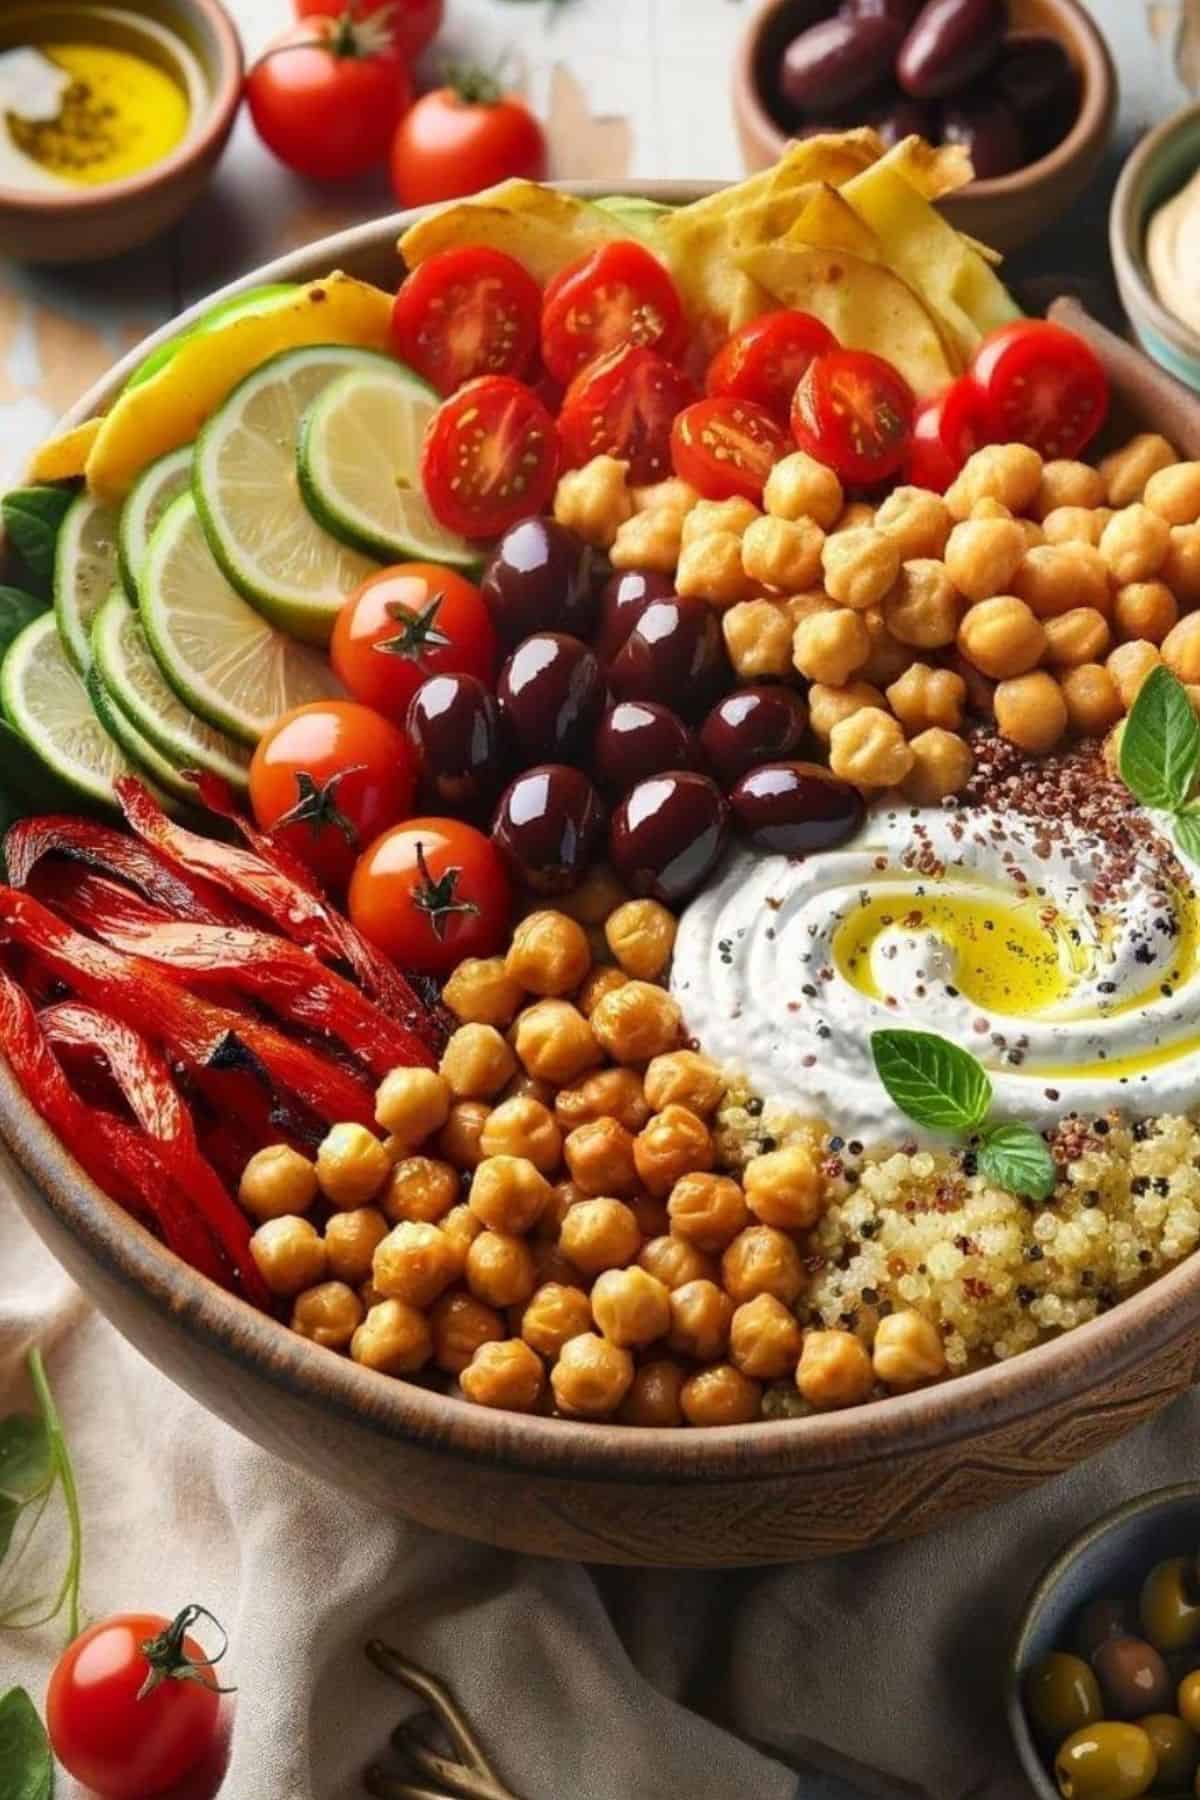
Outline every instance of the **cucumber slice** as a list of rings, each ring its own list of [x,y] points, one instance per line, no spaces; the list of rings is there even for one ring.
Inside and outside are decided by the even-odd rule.
[[[118,519],[116,511],[84,492],[73,501],[63,520],[56,545],[54,583],[54,611],[66,653],[77,674],[85,674],[90,662],[90,631],[92,620],[111,589],[118,570]]]
[[[438,524],[426,503],[420,472],[421,449],[427,425],[440,404],[439,396],[406,368],[381,357],[371,365],[350,370],[330,383],[310,408],[301,427],[298,468],[302,495],[315,518],[338,537],[388,561],[421,560],[472,568],[480,561],[478,549]]]
[[[196,801],[196,788],[180,772],[138,729],[136,725],[125,713],[116,699],[106,688],[94,663],[84,680],[88,699],[98,719],[111,739],[123,752],[134,767],[156,790],[185,803]]]
[[[84,683],[68,659],[52,614],[47,612],[27,626],[10,647],[0,668],[0,701],[7,719],[53,774],[83,799],[108,806],[117,805],[113,782],[119,776],[138,772],[105,728],[92,706]]]
[[[271,626],[229,584],[211,552],[192,494],[174,500],[156,529],[141,570],[141,618],[154,657],[173,690],[190,709],[219,730],[252,747],[286,710],[323,698],[345,696],[326,659]]]
[[[130,600],[136,605],[138,601],[137,576],[153,531],[169,504],[190,486],[193,447],[189,445],[155,460],[138,480],[121,509],[118,532],[118,545],[121,580]]]

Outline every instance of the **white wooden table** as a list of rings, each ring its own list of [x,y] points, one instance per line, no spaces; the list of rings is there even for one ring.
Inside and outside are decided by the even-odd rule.
[[[729,77],[734,47],[755,0],[454,0],[449,0],[447,25],[436,55],[498,66],[527,93],[548,125],[553,173],[562,178],[596,176],[613,181],[652,176],[735,178],[742,170],[730,113]],[[268,154],[244,114],[211,189],[176,232],[143,251],[94,267],[31,271],[0,258],[0,491],[17,481],[30,450],[67,405],[126,348],[198,297],[291,246],[393,208],[383,177],[348,189],[322,189],[293,177]],[[1123,90],[1120,146],[1200,89],[1200,0],[1089,0],[1115,49]],[[1054,264],[1099,274],[1105,265],[1102,224],[1115,154],[1066,234],[1055,234]],[[225,0],[244,38],[249,61],[292,16],[291,0]],[[1020,259],[1027,273],[1046,252],[1037,250]]]

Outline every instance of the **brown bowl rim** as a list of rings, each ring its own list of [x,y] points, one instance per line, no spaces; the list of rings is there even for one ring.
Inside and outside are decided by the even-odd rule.
[[[1059,144],[1040,158],[1005,176],[976,180],[946,197],[945,205],[961,200],[974,203],[1013,197],[1053,180],[1068,166],[1091,151],[1108,136],[1115,111],[1117,83],[1115,67],[1106,38],[1078,0],[1044,0],[1059,15],[1057,37],[1062,34],[1061,17],[1071,18],[1085,47],[1081,62],[1083,92],[1075,124]],[[736,103],[773,137],[780,153],[791,140],[766,107],[755,76],[759,45],[769,22],[791,0],[763,0],[743,32],[736,55],[733,80]]]
[[[1147,218],[1139,214],[1135,193],[1148,162],[1183,128],[1200,122],[1200,100],[1196,100],[1171,115],[1139,140],[1122,167],[1112,199],[1109,226],[1110,253],[1120,281],[1129,287],[1153,328],[1175,348],[1191,358],[1200,358],[1200,334],[1168,310],[1160,301],[1150,281],[1144,252]]]
[[[218,73],[207,112],[196,135],[187,137],[177,150],[141,172],[97,188],[45,193],[0,185],[0,208],[32,217],[95,215],[166,184],[206,160],[231,130],[243,94],[244,60],[240,37],[220,0],[182,0],[182,4],[204,19],[212,27],[218,43]]]
[[[1183,1335],[1200,1316],[1200,1252],[1097,1319],[1012,1359],[917,1392],[826,1415],[704,1430],[643,1428],[550,1419],[492,1411],[352,1363],[317,1346],[190,1269],[89,1180],[23,1095],[7,1066],[0,1060],[0,1138],[30,1181],[29,1205],[46,1208],[90,1256],[181,1328],[241,1370],[363,1423],[384,1438],[422,1443],[468,1462],[484,1457],[509,1470],[572,1479],[680,1484],[718,1477],[760,1479],[866,1465],[991,1431],[1094,1388],[1099,1368],[1108,1382]],[[134,348],[66,413],[60,428],[72,428],[105,408],[147,354],[217,305],[263,283],[310,280],[386,250],[419,213],[406,213],[352,228],[277,259],[207,297]],[[627,182],[630,195],[665,203],[685,203],[720,190],[721,182]],[[611,182],[560,183],[564,189],[593,200],[612,192]]]

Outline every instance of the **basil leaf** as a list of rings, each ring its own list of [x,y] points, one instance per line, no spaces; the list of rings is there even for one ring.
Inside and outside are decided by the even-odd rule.
[[[986,1131],[979,1157],[979,1169],[986,1179],[1017,1195],[1039,1201],[1049,1199],[1057,1183],[1056,1165],[1042,1136],[1030,1126],[1020,1123],[995,1125]]]
[[[46,602],[18,588],[0,585],[0,657],[24,627],[46,610]]]
[[[1119,765],[1121,777],[1141,805],[1178,812],[1188,800],[1200,761],[1200,725],[1184,687],[1165,665],[1157,667],[1142,685],[1126,722],[1122,736]]]
[[[50,1481],[53,1471],[52,1453],[44,1421],[32,1415],[14,1414],[0,1420],[0,1494],[23,1502],[42,1492]]]
[[[981,1125],[992,1100],[992,1086],[986,1071],[970,1053],[940,1036],[920,1032],[887,1029],[872,1033],[871,1045],[876,1071],[891,1099],[911,1120],[929,1128],[967,1133]]]
[[[50,1800],[54,1786],[54,1764],[45,1730],[27,1693],[22,1688],[13,1688],[0,1699],[0,1800]]]
[[[35,579],[49,592],[53,582],[55,550],[59,530],[66,512],[75,497],[73,490],[51,486],[34,486],[11,491],[0,502],[0,517],[7,535]]]
[[[0,719],[0,787],[8,803],[8,813],[14,818],[45,812],[81,812],[78,799],[66,785],[50,771],[23,738],[4,721]]]
[[[1200,813],[1186,812],[1176,818],[1174,828],[1175,839],[1181,851],[1191,860],[1200,862]]]

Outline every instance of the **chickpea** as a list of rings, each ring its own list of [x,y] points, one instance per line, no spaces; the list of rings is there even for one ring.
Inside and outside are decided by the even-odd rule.
[[[351,1339],[350,1354],[353,1360],[376,1371],[392,1375],[410,1374],[420,1370],[430,1359],[433,1347],[431,1328],[424,1314],[411,1305],[396,1299],[387,1299],[372,1305]]]
[[[762,1294],[735,1309],[730,1327],[730,1361],[744,1374],[756,1380],[775,1380],[793,1374],[801,1352],[802,1332],[794,1314],[771,1294]]]
[[[629,900],[611,914],[605,926],[607,944],[623,970],[636,979],[652,981],[662,975],[671,957],[677,930],[677,920],[666,907],[651,899]]]
[[[1099,512],[1078,506],[1062,506],[1046,516],[1042,524],[1043,540],[1049,544],[1081,543],[1098,548],[1105,524]]]
[[[383,1211],[390,1223],[413,1222],[438,1223],[458,1200],[460,1185],[458,1172],[447,1163],[423,1156],[406,1157],[395,1166],[381,1202]]]
[[[824,531],[830,530],[840,517],[844,506],[844,493],[836,473],[801,450],[782,458],[772,469],[764,487],[764,505],[768,514],[778,519],[793,521],[811,520]]]
[[[700,500],[695,507],[688,509],[683,537],[684,547],[717,533],[728,533],[740,539],[751,525],[762,516],[759,510],[750,500],[736,496],[723,501]]]
[[[482,1156],[486,1158],[502,1155],[527,1158],[545,1176],[558,1170],[562,1157],[562,1134],[549,1108],[531,1097],[513,1096],[492,1110],[480,1133],[479,1146]]]
[[[995,683],[985,675],[956,648],[945,653],[946,664],[966,683],[967,714],[985,718],[992,716]]]
[[[1114,622],[1119,641],[1139,639],[1160,645],[1179,619],[1179,609],[1172,591],[1161,581],[1134,582],[1119,589],[1114,600]]]
[[[481,1222],[466,1203],[461,1203],[453,1208],[440,1222],[440,1228],[453,1258],[457,1276],[461,1277],[465,1270],[467,1256],[471,1243],[484,1231]]]
[[[825,1207],[818,1164],[812,1150],[805,1145],[798,1143],[752,1158],[746,1165],[743,1176],[746,1205],[760,1223],[790,1231],[807,1230],[817,1223]]]
[[[1026,551],[1025,537],[1015,520],[982,520],[970,519],[955,526],[947,543],[944,558],[947,574],[958,590],[970,601],[976,602],[1009,592],[1010,585]]]
[[[472,1181],[468,1203],[472,1211],[484,1226],[499,1232],[520,1235],[533,1228],[550,1198],[550,1184],[534,1165],[524,1157],[503,1154],[486,1157],[478,1166]]]
[[[680,1404],[687,1422],[696,1428],[751,1423],[761,1416],[762,1391],[759,1383],[750,1379],[730,1364],[718,1364],[695,1374],[685,1382],[680,1395]]]
[[[813,587],[820,579],[825,533],[810,517],[794,521],[764,515],[749,526],[742,539],[742,564],[745,575],[755,584],[784,593],[794,593]]]
[[[624,971],[612,965],[594,968],[581,987],[576,998],[576,1003],[585,1017],[589,1019],[599,1002],[607,994],[624,985],[630,978]]]
[[[974,767],[974,756],[970,747],[959,735],[939,727],[932,727],[910,739],[909,747],[913,758],[912,766],[902,786],[905,796],[919,805],[937,805],[950,796],[962,792],[970,780]]]
[[[601,1117],[582,1124],[570,1133],[564,1144],[564,1154],[573,1182],[587,1197],[612,1196],[628,1198],[637,1193],[638,1179],[634,1158],[634,1137],[616,1118]]]
[[[515,1050],[527,1073],[536,1079],[555,1085],[571,1083],[601,1060],[601,1053],[588,1020],[573,1004],[560,998],[537,1001],[518,1016],[514,1033]]]
[[[312,1162],[286,1144],[278,1144],[261,1149],[251,1157],[244,1168],[239,1185],[239,1200],[244,1209],[257,1221],[288,1215],[302,1215],[316,1202],[319,1188],[317,1171]]]
[[[787,608],[778,602],[762,598],[737,603],[723,613],[721,622],[725,644],[731,665],[742,679],[750,681],[766,678],[783,678],[791,672],[793,625]]]
[[[1170,546],[1170,527],[1166,521],[1140,502],[1114,513],[1102,534],[1098,548],[1114,582],[1120,585],[1149,580],[1162,568]]]
[[[1120,449],[1101,461],[1098,470],[1104,482],[1109,506],[1123,507],[1143,498],[1146,486],[1153,474],[1178,462],[1178,456],[1173,446],[1160,434],[1144,433],[1136,436]]]
[[[400,1299],[418,1308],[428,1308],[458,1275],[457,1256],[436,1225],[406,1221],[394,1227],[377,1247],[373,1258],[372,1279],[376,1291],[384,1297]]]
[[[587,1294],[580,1287],[556,1282],[547,1282],[538,1287],[523,1310],[521,1324],[521,1336],[539,1355],[553,1361],[560,1355],[564,1345],[573,1338],[589,1332],[593,1326],[592,1305]]]
[[[878,1323],[872,1355],[875,1376],[889,1388],[902,1391],[936,1379],[946,1372],[946,1360],[941,1338],[937,1328],[917,1310],[909,1309],[890,1314]]]
[[[966,699],[966,683],[960,675],[951,670],[915,662],[886,690],[887,703],[906,732],[915,734],[934,726],[953,731],[961,725]]]
[[[551,1284],[580,1288],[581,1292],[590,1288],[592,1278],[584,1276],[570,1261],[563,1252],[558,1242],[540,1241],[533,1244],[533,1262],[535,1277],[535,1287]]]
[[[705,1251],[720,1252],[750,1223],[750,1214],[741,1186],[729,1177],[702,1171],[695,1171],[682,1175],[671,1190],[667,1211],[671,1233]]]
[[[791,621],[793,630],[803,620],[819,614],[836,612],[840,609],[821,588],[771,602],[784,607]]]
[[[596,1325],[605,1338],[625,1349],[643,1348],[666,1335],[672,1320],[671,1294],[663,1283],[635,1265],[629,1268],[608,1270],[601,1273],[594,1284],[591,1295],[591,1305]]]
[[[943,563],[929,559],[915,559],[904,563],[894,586],[883,602],[883,618],[891,634],[902,643],[917,649],[935,649],[953,643],[962,609],[961,600]]]
[[[615,1198],[595,1197],[572,1206],[564,1219],[560,1237],[560,1247],[572,1264],[586,1275],[596,1276],[608,1269],[624,1267],[635,1259],[641,1244],[641,1235],[634,1214],[628,1206]]]
[[[460,1101],[452,1106],[446,1123],[436,1141],[436,1147],[441,1157],[459,1170],[473,1169],[485,1153],[481,1147],[482,1133],[491,1115],[491,1109],[488,1103],[480,1101]]]
[[[413,1150],[447,1122],[452,1097],[449,1084],[444,1075],[420,1066],[391,1070],[376,1092],[375,1120],[399,1145]]]
[[[639,1191],[628,1202],[637,1222],[642,1240],[655,1238],[667,1234],[670,1228],[670,1220],[666,1201],[662,1198]]]
[[[1120,693],[1110,672],[1101,664],[1088,664],[1064,671],[1061,683],[1070,729],[1075,733],[1086,736],[1102,736],[1121,718],[1124,708]]]
[[[1200,461],[1188,461],[1158,470],[1147,481],[1144,492],[1145,505],[1170,526],[1184,526],[1193,524],[1200,520]]]
[[[347,1347],[364,1316],[364,1306],[352,1287],[341,1281],[331,1280],[306,1290],[295,1298],[290,1322],[292,1330],[311,1341],[333,1350],[341,1350]]]
[[[681,1237],[664,1234],[651,1239],[643,1245],[637,1256],[638,1265],[654,1275],[672,1290],[700,1280],[716,1283],[719,1271],[715,1260]]]
[[[793,664],[800,673],[810,680],[837,687],[844,685],[850,677],[866,660],[871,648],[870,636],[862,617],[851,609],[841,608],[835,611],[816,613],[800,620],[793,633]]]
[[[1127,710],[1131,708],[1144,681],[1162,660],[1157,647],[1151,643],[1135,640],[1118,646],[1107,658],[1105,666],[1117,688],[1123,707]]]
[[[613,1118],[630,1133],[639,1131],[649,1118],[652,1109],[643,1090],[642,1078],[632,1069],[605,1069],[587,1077],[577,1085],[560,1091],[555,1102],[556,1119],[563,1132],[573,1132],[577,1127],[600,1119]]]
[[[634,1360],[628,1351],[593,1333],[585,1332],[565,1343],[550,1377],[556,1402],[564,1415],[590,1418],[603,1418],[615,1412],[632,1386],[635,1370]]]
[[[870,609],[861,615],[867,628],[871,646],[867,659],[859,671],[859,681],[878,687],[885,687],[903,673],[912,660],[912,647],[901,642],[889,629],[882,613],[875,609]]]
[[[539,1239],[557,1242],[565,1216],[570,1207],[589,1197],[572,1180],[562,1180],[552,1185],[545,1203],[532,1228],[533,1235]]]
[[[838,688],[815,682],[809,689],[808,700],[810,715],[809,721],[813,734],[822,742],[827,743],[834,725],[865,707],[881,708],[885,705],[884,696],[878,688],[862,679]]]
[[[1106,497],[1105,482],[1099,470],[1084,462],[1071,460],[1053,460],[1044,464],[1037,493],[1031,509],[1035,519],[1044,522],[1054,511],[1067,508],[1080,509],[1093,509],[1102,505]]]
[[[458,1379],[462,1392],[474,1404],[516,1412],[531,1412],[536,1406],[544,1386],[545,1372],[542,1362],[528,1345],[516,1338],[502,1341],[488,1341],[480,1345]]]
[[[533,1255],[527,1243],[520,1237],[485,1229],[469,1244],[465,1266],[467,1286],[476,1298],[497,1309],[519,1305],[529,1299],[537,1284]]]
[[[1027,551],[1013,581],[1013,594],[1026,601],[1038,618],[1044,619],[1083,606],[1095,608],[1107,616],[1111,609],[1111,596],[1108,569],[1099,551],[1086,544],[1070,543],[1044,546]]]
[[[591,1025],[602,1047],[614,1060],[624,1063],[644,1063],[676,1047],[682,1034],[682,1016],[679,1006],[665,990],[644,982],[632,980],[603,998],[592,1014]]]
[[[1160,574],[1175,596],[1181,611],[1189,611],[1200,606],[1200,526],[1172,527],[1170,547]]]
[[[886,788],[897,785],[904,780],[912,766],[912,755],[899,722],[889,713],[877,708],[865,708],[836,724],[831,732],[829,763],[834,774],[859,786],[870,788]]]
[[[798,1249],[790,1237],[772,1226],[758,1224],[745,1229],[725,1251],[722,1258],[722,1276],[726,1293],[738,1304],[751,1300],[761,1293],[770,1293],[786,1305],[792,1305],[804,1288],[804,1273]]]
[[[482,1303],[469,1293],[456,1291],[444,1294],[434,1305],[429,1316],[432,1339],[433,1360],[438,1368],[453,1376],[460,1375],[482,1344],[499,1342],[505,1338],[505,1322],[497,1310]]]
[[[669,477],[653,484],[636,486],[631,491],[636,511],[655,511],[665,507],[686,514],[699,503],[700,495],[691,485],[677,477]]]
[[[284,1215],[265,1220],[254,1232],[250,1241],[251,1254],[268,1289],[277,1296],[291,1298],[324,1280],[327,1268],[325,1244],[313,1225],[306,1219],[293,1215]]]
[[[541,997],[556,997],[566,995],[579,986],[589,972],[592,960],[590,947],[584,927],[561,911],[539,910],[527,915],[514,928],[505,963],[508,974],[530,992]]]
[[[1091,608],[1080,607],[1046,620],[1044,628],[1047,642],[1046,659],[1052,667],[1065,668],[1098,661],[1106,655],[1111,645],[1111,631],[1103,614]]]
[[[717,531],[687,540],[687,529],[675,576],[675,589],[680,596],[702,599],[714,605],[725,607],[753,597],[756,586],[744,572],[742,556],[742,538],[731,531]],[[684,525],[696,516],[692,513]]]
[[[692,1050],[679,1050],[657,1057],[647,1067],[644,1082],[644,1094],[650,1108],[659,1113],[672,1104],[682,1105],[701,1117],[714,1113],[728,1086],[722,1070],[709,1058]]]
[[[619,1420],[626,1425],[660,1429],[680,1426],[684,1422],[680,1396],[687,1375],[681,1365],[668,1359],[642,1364],[636,1371],[633,1382],[619,1410]]]
[[[685,513],[675,507],[663,506],[652,509],[640,510],[619,525],[609,553],[609,562],[617,570],[638,569],[668,574],[673,572],[679,559]]]
[[[567,472],[559,478],[554,501],[554,518],[575,532],[587,543],[597,548],[608,549],[614,544],[620,526],[633,515],[633,501],[628,484],[628,464],[608,456],[599,456],[581,468]]]
[[[1066,703],[1061,689],[1052,676],[1042,670],[1000,682],[995,695],[996,722],[1001,735],[1028,752],[1043,753],[1053,748],[1064,734],[1068,719]]]
[[[983,522],[1012,521],[1014,516],[1011,509],[989,495],[975,502],[968,516],[970,520]]]
[[[332,1214],[326,1224],[324,1235],[328,1275],[338,1282],[357,1287],[370,1278],[375,1248],[388,1233],[388,1224],[383,1214],[374,1208],[363,1208]]]
[[[1036,665],[1045,653],[1046,637],[1044,628],[1026,603],[1014,596],[1000,596],[979,603],[968,611],[958,631],[958,646],[963,655],[986,675],[1001,680],[1022,674]]]
[[[332,1126],[319,1147],[316,1160],[316,1173],[322,1192],[331,1205],[340,1209],[354,1209],[367,1203],[377,1194],[391,1173],[391,1162],[383,1144],[361,1124],[343,1123]]]
[[[1175,625],[1164,640],[1162,646],[1162,659],[1175,675],[1184,683],[1190,685],[1200,682],[1200,614],[1189,614]]]
[[[463,1024],[450,1038],[440,1062],[440,1071],[453,1099],[489,1099],[498,1094],[516,1071],[516,1062],[511,1049],[496,1027],[480,1023]]]
[[[512,1021],[524,1000],[524,989],[507,971],[503,957],[466,959],[460,963],[443,988],[442,997],[448,1008],[463,1022],[505,1027]]]
[[[945,496],[949,511],[956,520],[967,518],[976,502],[984,498],[995,498],[1015,515],[1026,513],[1033,506],[1040,490],[1043,465],[1040,455],[1028,446],[1016,444],[986,446],[972,455]]]
[[[805,1335],[796,1375],[796,1385],[803,1398],[817,1410],[835,1410],[860,1404],[869,1399],[874,1385],[874,1371],[871,1358],[863,1344],[853,1333],[842,1330],[815,1330]]]
[[[916,560],[941,560],[954,522],[942,497],[923,489],[908,486],[897,488],[880,506],[874,517],[875,528],[894,538],[902,563]]]
[[[699,1361],[712,1361],[726,1353],[734,1306],[729,1296],[713,1281],[701,1277],[669,1290],[670,1323],[668,1339],[671,1350]]]
[[[633,1142],[633,1154],[637,1175],[644,1188],[652,1195],[662,1197],[670,1193],[676,1182],[686,1174],[711,1169],[715,1155],[713,1140],[707,1125],[684,1106],[673,1103],[652,1117]]]
[[[851,530],[840,531],[825,542],[821,562],[824,573],[824,585],[831,598],[843,605],[860,612],[880,604],[896,583],[900,573],[900,557],[894,538],[870,525]]]
[[[834,533],[861,529],[865,527],[874,527],[874,508],[866,501],[854,501],[846,504],[835,525]]]

